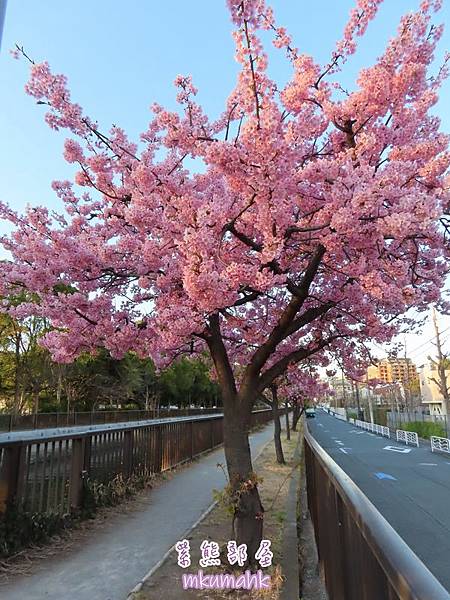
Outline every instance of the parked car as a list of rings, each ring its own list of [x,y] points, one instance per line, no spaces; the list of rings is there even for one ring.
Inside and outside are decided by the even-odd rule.
[[[306,418],[315,418],[315,408],[308,408],[305,410]]]

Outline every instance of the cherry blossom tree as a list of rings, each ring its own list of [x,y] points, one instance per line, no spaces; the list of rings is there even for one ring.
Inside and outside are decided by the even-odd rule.
[[[70,362],[80,353],[105,346],[116,358],[131,350],[164,365],[180,354],[210,351],[224,401],[224,440],[227,466],[235,496],[235,532],[238,543],[248,543],[250,556],[262,536],[263,511],[255,479],[247,437],[254,401],[291,365],[319,356],[324,365],[333,353],[350,369],[355,356],[363,356],[366,341],[386,342],[405,324],[409,307],[420,311],[439,299],[446,271],[440,218],[449,198],[443,182],[449,162],[448,138],[440,132],[439,118],[429,113],[437,101],[439,86],[447,74],[446,61],[436,74],[429,73],[442,27],[432,23],[439,1],[424,0],[417,11],[402,18],[398,33],[375,64],[362,71],[352,92],[339,85],[340,73],[383,0],[357,0],[342,38],[325,66],[299,51],[263,0],[228,0],[240,72],[221,117],[212,122],[195,99],[196,90],[189,75],[176,77],[180,110],[174,113],[154,104],[153,118],[138,142],[131,141],[117,125],[108,134],[72,100],[65,76],[53,74],[47,63],[32,64],[27,92],[46,108],[46,121],[54,130],[65,129],[72,134],[65,144],[65,158],[78,169],[74,181],[55,181],[52,186],[66,209],[58,215],[43,207],[29,208],[23,217],[2,204],[1,215],[14,224],[14,232],[2,239],[13,260],[1,264],[0,291],[5,297],[22,287],[39,296],[39,302],[3,308],[16,315],[43,314],[54,326],[42,341],[56,360]],[[281,88],[269,76],[260,30],[272,32],[274,42],[292,66],[292,79]],[[204,170],[188,169],[187,158],[203,162]]]
[[[311,364],[297,365],[288,367],[285,373],[271,383],[267,392],[261,394],[261,399],[271,407],[274,421],[274,442],[277,462],[285,465],[285,461],[281,437],[281,430],[280,409],[284,401],[286,422],[286,438],[290,440],[289,408],[293,408],[292,425],[294,432],[300,418],[310,399],[326,395],[330,391],[327,383],[321,380],[318,372],[313,369]]]
[[[323,399],[332,394],[332,390],[326,381],[322,380],[317,372],[311,369],[307,371],[300,369],[288,369],[287,374],[280,387],[280,394],[286,398],[292,408],[292,430],[296,432],[298,422],[306,408],[316,399]]]

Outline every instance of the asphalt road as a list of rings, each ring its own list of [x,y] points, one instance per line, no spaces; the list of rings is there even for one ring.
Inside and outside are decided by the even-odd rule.
[[[429,443],[419,448],[405,445],[362,430],[319,410],[314,418],[307,421],[310,432],[333,459],[353,480],[446,589],[450,592],[450,456],[431,452]]]

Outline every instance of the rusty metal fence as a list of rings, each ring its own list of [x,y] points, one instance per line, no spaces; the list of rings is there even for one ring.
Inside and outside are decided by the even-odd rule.
[[[8,413],[0,413],[0,432],[19,431],[64,427],[139,421],[162,418],[214,414],[221,412],[221,408],[170,409],[166,408],[152,410],[133,410],[95,411],[60,413],[41,413],[21,415],[16,415]]]
[[[314,527],[320,563],[324,571],[329,600],[450,600],[449,594],[361,491],[306,430],[304,439],[308,505]]]
[[[32,512],[50,512],[58,514],[66,514],[81,507],[83,494],[83,480],[87,478],[101,482],[108,482],[120,474],[126,479],[134,475],[144,475],[162,473],[223,443],[223,415],[213,415],[146,423],[134,423],[83,431],[46,432],[25,433],[21,439],[14,433],[11,440],[0,442],[0,514],[11,504]],[[273,416],[270,409],[253,411],[251,427],[269,422]]]

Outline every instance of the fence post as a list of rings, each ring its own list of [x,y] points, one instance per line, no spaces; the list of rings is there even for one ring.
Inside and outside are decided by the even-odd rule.
[[[194,456],[194,430],[193,432],[194,424],[192,420],[190,423],[190,432],[191,450],[191,460]]]
[[[162,425],[158,425],[156,428],[156,441],[157,463],[157,473],[161,473],[163,469],[163,448],[162,429]]]
[[[124,439],[123,458],[124,474],[128,477],[132,476],[133,468],[133,447],[134,443],[133,430],[129,430],[124,432]]]
[[[71,464],[70,487],[70,509],[77,508],[81,505],[82,499],[83,485],[82,487],[84,464],[84,457],[85,455],[84,450],[85,442],[84,438],[77,438],[72,440],[72,459]]]
[[[10,446],[3,449],[4,454],[2,464],[2,468],[0,472],[0,514],[4,512],[9,504],[21,498],[24,480],[26,452],[26,445],[18,445]]]
[[[92,436],[90,436],[85,438],[84,450],[83,465],[83,475],[89,477],[91,468],[91,464],[92,442]]]

